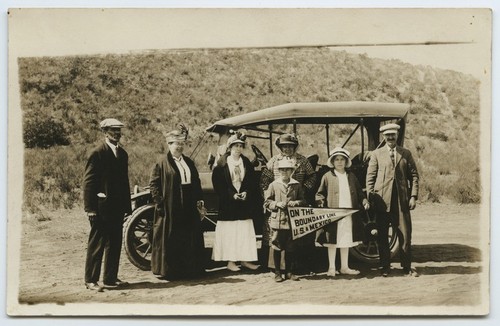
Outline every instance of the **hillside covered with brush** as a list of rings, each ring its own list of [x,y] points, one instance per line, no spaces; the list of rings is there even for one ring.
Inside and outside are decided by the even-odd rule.
[[[322,49],[245,49],[239,50],[154,51],[137,54],[58,57],[24,58],[19,60],[20,85],[24,127],[25,151],[25,208],[33,212],[60,207],[72,207],[81,200],[80,184],[87,153],[102,136],[98,128],[98,122],[107,117],[115,117],[128,124],[123,141],[130,156],[131,184],[147,185],[150,167],[166,149],[160,128],[171,128],[181,121],[190,127],[194,146],[209,124],[222,118],[290,102],[361,101],[400,102],[411,104],[405,144],[414,153],[421,176],[421,200],[439,201],[450,200],[461,203],[480,202],[481,188],[479,181],[479,82],[471,76],[452,71],[413,65],[396,60],[373,59],[366,56]],[[206,155],[201,155],[196,161],[201,170],[205,164]],[[51,141],[55,140],[56,146],[39,141],[45,136]],[[304,134],[302,142],[309,141]]]

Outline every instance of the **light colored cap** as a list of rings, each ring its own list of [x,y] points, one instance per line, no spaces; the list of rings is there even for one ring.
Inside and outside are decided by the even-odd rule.
[[[296,169],[295,160],[287,158],[282,158],[282,159],[278,161],[278,169]]]
[[[349,151],[345,149],[340,147],[336,147],[330,152],[330,156],[327,162],[327,166],[331,168],[334,168],[333,160],[335,156],[339,155],[345,157],[347,161],[346,164],[346,168],[349,168],[352,164],[352,162],[350,158],[350,153]]]
[[[101,129],[112,128],[123,128],[124,126],[124,124],[118,120],[113,118],[107,118],[100,122],[100,127]]]
[[[400,127],[399,125],[394,123],[389,123],[391,124],[387,124],[379,128],[381,129],[379,129],[385,136],[385,134],[396,133],[399,131]]]

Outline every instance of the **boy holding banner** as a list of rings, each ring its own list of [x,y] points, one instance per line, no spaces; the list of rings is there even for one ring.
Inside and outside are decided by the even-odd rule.
[[[292,269],[294,266],[295,251],[290,224],[290,219],[287,208],[290,207],[304,206],[306,202],[303,189],[300,183],[291,177],[295,168],[294,160],[283,158],[278,163],[278,169],[281,176],[271,183],[265,193],[265,198],[264,207],[271,212],[270,219],[271,237],[273,252],[273,258],[275,266],[275,272],[274,281],[279,282],[284,281],[280,269],[281,251],[285,250],[285,272],[286,278],[295,281],[299,280]]]
[[[325,174],[322,178],[316,196],[316,202],[319,207],[342,208],[352,208],[356,209],[363,208],[369,210],[369,203],[355,175],[345,170],[351,166],[350,153],[343,148],[337,147],[332,150],[327,165],[333,169]],[[363,224],[358,212],[340,220],[329,224],[317,232],[317,242],[328,248],[329,268],[327,272],[328,276],[334,277],[337,273],[335,267],[336,249],[340,247],[341,261],[341,265],[340,274],[357,275],[360,271],[350,269],[348,263],[348,258],[349,248],[357,245],[363,240],[364,234]]]

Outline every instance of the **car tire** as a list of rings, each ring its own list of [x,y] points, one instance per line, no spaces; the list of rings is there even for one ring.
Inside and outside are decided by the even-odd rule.
[[[357,246],[350,248],[350,253],[354,258],[363,263],[374,264],[379,264],[379,254],[377,240],[376,216],[373,214],[367,212],[363,219],[363,223],[365,228],[365,236],[366,240],[362,243]],[[389,227],[389,244],[391,255],[391,259],[398,255],[399,251],[398,238],[391,224]]]
[[[153,204],[148,204],[137,209],[129,216],[124,225],[124,245],[127,256],[130,262],[141,270],[147,271],[151,270],[151,263],[152,235],[154,212],[155,208]]]

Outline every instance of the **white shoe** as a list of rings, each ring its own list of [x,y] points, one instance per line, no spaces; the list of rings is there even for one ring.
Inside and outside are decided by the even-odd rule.
[[[227,267],[228,270],[235,272],[240,271],[240,268],[233,262],[228,262]]]
[[[241,262],[241,266],[251,270],[256,270],[261,266],[248,262]]]
[[[338,273],[335,269],[329,269],[326,274],[326,275],[331,277],[335,277]]]
[[[340,274],[349,275],[357,275],[361,272],[360,271],[351,269],[349,268],[345,269],[340,269]]]

